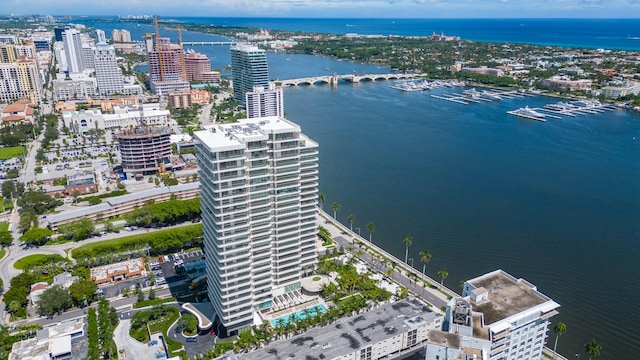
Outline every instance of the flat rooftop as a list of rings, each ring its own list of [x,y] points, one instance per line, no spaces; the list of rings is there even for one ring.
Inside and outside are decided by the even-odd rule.
[[[504,271],[498,270],[468,281],[468,283],[477,288],[485,288],[488,292],[488,300],[477,304],[472,303],[474,311],[483,313],[485,326],[489,325],[542,304],[550,300],[549,298],[538,292],[534,286],[522,279],[517,279],[511,276]]]
[[[293,132],[301,133],[300,127],[292,122],[283,118],[274,116],[260,118],[242,119],[235,123],[223,124],[218,124],[204,127],[207,130],[198,131],[194,133],[195,137],[199,138],[201,142],[211,148],[215,148],[233,146],[244,148],[244,143],[252,141],[267,140],[268,134],[272,133]]]
[[[249,353],[242,355],[242,359],[254,360],[273,359],[331,359],[348,354],[359,349],[367,344],[373,344],[420,326],[434,321],[439,315],[432,312],[421,303],[417,301],[402,300],[397,302],[383,305],[377,308],[359,315],[346,318],[342,318],[327,326],[314,328],[301,335],[288,339],[272,343],[265,347]]]

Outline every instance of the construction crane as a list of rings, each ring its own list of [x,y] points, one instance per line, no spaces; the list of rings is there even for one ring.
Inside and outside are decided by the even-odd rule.
[[[182,37],[182,32],[183,28],[178,24],[176,28],[166,28],[169,30],[177,30],[178,32],[178,37],[180,49],[181,72],[182,74],[183,80],[187,80],[186,76],[186,72],[185,61],[183,44]]]
[[[158,59],[160,74],[161,81],[164,82],[164,70],[162,64],[162,54],[160,44],[160,40],[158,23],[162,21],[160,20],[159,20],[157,15],[154,15],[154,19],[153,22],[155,26],[155,36],[156,50],[158,57]]]

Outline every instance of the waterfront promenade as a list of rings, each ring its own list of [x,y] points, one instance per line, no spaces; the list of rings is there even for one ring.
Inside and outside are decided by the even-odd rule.
[[[387,270],[387,266],[377,258],[377,254],[380,254],[390,262],[398,265],[391,267],[394,269],[390,276],[397,283],[405,287],[416,296],[421,298],[439,312],[445,307],[447,302],[450,297],[455,297],[460,295],[431,278],[405,263],[382,248],[372,243],[349,228],[331,217],[328,213],[321,209],[318,210],[317,224],[328,229],[333,240],[344,249],[346,249],[352,246],[355,248],[359,247],[362,251],[358,255],[359,259],[366,263],[373,269],[384,274]],[[354,239],[362,245],[354,244]]]

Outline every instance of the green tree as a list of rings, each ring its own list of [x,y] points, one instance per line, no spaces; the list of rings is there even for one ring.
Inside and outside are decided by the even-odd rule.
[[[555,340],[552,359],[554,359],[556,354],[556,350],[559,336],[563,335],[566,331],[566,324],[562,322],[558,322],[554,327],[553,330],[556,335],[556,339]]]
[[[44,193],[39,191],[30,190],[22,194],[23,195],[17,200],[18,205],[22,207],[27,209],[31,209],[36,214],[42,214],[49,210],[58,206],[62,205],[62,202],[54,199],[50,196]]]
[[[152,288],[151,288],[148,295],[148,299],[151,300],[155,299],[156,297],[156,293],[154,289]]]
[[[0,231],[0,246],[6,247],[4,246],[10,246],[13,240],[13,237],[10,231],[2,230],[4,231]],[[1,199],[0,199],[1,202],[3,200]]]
[[[12,180],[5,180],[2,184],[2,195],[4,198],[8,198],[13,196],[15,192],[16,188],[15,187],[15,182]]]
[[[355,218],[353,214],[350,214],[347,219],[350,225],[350,229],[353,233],[353,224],[355,220]]]
[[[83,240],[91,236],[95,230],[95,225],[90,219],[84,218],[82,219],[76,220],[67,224],[64,224],[59,227],[58,232],[67,238],[72,240],[77,241]]]
[[[38,314],[43,315],[50,316],[55,314],[59,314],[72,306],[72,298],[68,291],[59,285],[55,285],[46,290],[41,294],[37,304]]]
[[[602,347],[596,340],[592,338],[590,342],[585,345],[585,351],[586,353],[589,357],[589,359],[600,356],[601,351]]]
[[[367,229],[370,233],[370,241],[372,244],[372,234],[375,229],[375,225],[374,222],[369,222],[366,226]]]
[[[442,268],[442,269],[438,271],[438,275],[441,279],[441,286],[443,286],[443,281],[448,277],[448,273],[446,269],[447,268]]]
[[[52,231],[46,228],[33,228],[28,230],[20,237],[20,241],[21,241],[30,246],[40,246],[45,244],[50,238],[52,234]]]
[[[94,281],[87,279],[80,279],[69,286],[69,292],[74,303],[78,306],[86,306],[90,304],[94,299],[97,286]]]
[[[319,193],[318,195],[318,199],[320,203],[322,209],[323,209],[325,200],[325,195],[323,193]]]
[[[413,240],[411,235],[406,235],[406,236],[403,241],[403,242],[405,246],[405,264],[408,264],[408,250],[411,245]]]
[[[337,213],[338,209],[339,211],[341,207],[341,205],[336,202],[333,202],[331,207],[334,214],[334,219],[336,219]]]
[[[423,264],[423,272],[422,270],[423,276],[427,274],[425,274],[427,264],[431,259],[432,255],[431,254],[428,250],[424,250],[419,252],[420,258],[420,260]]]

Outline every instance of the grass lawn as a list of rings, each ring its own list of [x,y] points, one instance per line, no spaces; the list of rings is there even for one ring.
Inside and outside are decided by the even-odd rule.
[[[24,270],[30,267],[34,266],[38,266],[50,262],[55,262],[66,261],[68,260],[59,255],[55,254],[51,255],[43,254],[35,254],[31,255],[18,259],[13,266],[17,269]]]
[[[177,309],[173,308],[169,308],[172,315],[165,317],[162,321],[158,321],[148,324],[150,333],[153,334],[159,332],[163,333],[170,354],[182,348],[183,347],[182,343],[173,340],[169,337],[167,332],[169,328],[174,322],[180,318],[180,315]]]
[[[14,147],[8,147],[0,148],[0,160],[10,159],[11,158],[18,157],[22,157],[25,152],[25,148],[22,146],[16,146]]]
[[[5,249],[5,248],[0,248],[0,258],[1,260],[4,256],[6,252]]]
[[[3,222],[1,223],[0,224],[0,231],[8,231],[9,223]]]

